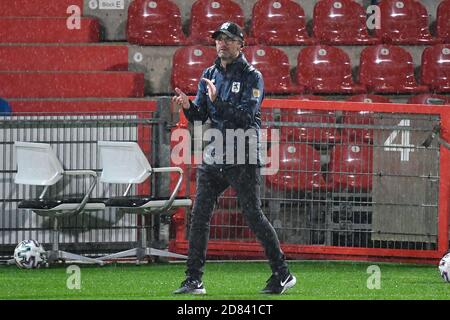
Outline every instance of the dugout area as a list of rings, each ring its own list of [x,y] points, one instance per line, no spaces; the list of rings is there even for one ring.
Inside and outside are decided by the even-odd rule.
[[[261,179],[262,208],[278,233],[285,253],[289,259],[325,259],[370,260],[435,263],[448,248],[448,169],[445,165],[449,151],[438,139],[446,137],[449,112],[441,107],[392,104],[305,101],[266,99],[263,108],[263,127],[273,129],[279,134],[278,146],[270,137],[267,153],[276,152],[279,156],[279,168],[275,174],[263,175]],[[100,171],[97,147],[98,140],[136,141],[152,163],[170,167],[171,152],[178,140],[170,141],[173,130],[185,129],[186,137],[193,129],[172,109],[170,99],[163,98],[148,102],[142,107],[134,106],[127,109],[92,112],[79,109],[40,113],[24,110],[0,119],[3,138],[1,152],[3,208],[2,229],[2,256],[9,258],[16,243],[24,238],[38,239],[45,244],[51,243],[51,220],[17,208],[21,199],[36,196],[42,190],[14,184],[15,166],[13,141],[28,140],[50,143],[66,168]],[[187,253],[187,234],[190,209],[178,209],[174,215],[149,215],[143,220],[122,210],[108,208],[102,211],[86,213],[63,219],[60,246],[74,252],[96,256],[130,248],[138,241],[138,228],[145,228],[148,242],[154,247],[182,254]],[[208,254],[211,259],[259,259],[264,257],[262,250],[243,220],[235,193],[231,189],[224,192],[216,205],[211,224]],[[172,182],[169,176],[155,176],[148,182],[142,183],[132,190],[133,195],[154,194],[165,197]],[[195,199],[195,165],[180,164],[185,174],[179,195]],[[49,191],[54,197],[81,193],[86,186],[80,181],[67,182],[63,179]],[[93,191],[92,198],[104,199],[123,192],[120,188],[99,184]],[[442,136],[429,139],[438,127]],[[191,141],[192,148],[203,145]]]

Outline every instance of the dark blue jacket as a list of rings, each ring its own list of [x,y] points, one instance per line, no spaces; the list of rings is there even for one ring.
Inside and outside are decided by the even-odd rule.
[[[0,116],[3,116],[10,115],[11,111],[11,108],[8,102],[9,101],[3,100],[5,99],[0,98]]]
[[[253,129],[257,132],[258,146],[258,154],[259,152],[259,130],[261,126],[261,114],[260,107],[264,97],[264,86],[262,74],[248,62],[241,52],[237,59],[227,66],[226,70],[220,65],[220,58],[217,58],[214,64],[203,72],[202,77],[212,80],[217,89],[217,99],[212,103],[207,94],[207,85],[205,81],[200,80],[196,97],[194,101],[190,101],[190,109],[186,110],[184,108],[184,113],[190,122],[199,121],[203,123],[209,118],[211,121],[211,127],[222,132],[225,140],[226,129],[242,129],[244,130]]]

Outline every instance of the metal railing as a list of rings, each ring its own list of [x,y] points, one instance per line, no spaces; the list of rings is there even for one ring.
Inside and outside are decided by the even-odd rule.
[[[11,248],[24,239],[35,239],[44,244],[51,243],[51,228],[49,219],[18,208],[18,204],[22,199],[37,198],[42,188],[34,186],[18,185],[14,183],[14,177],[17,169],[13,145],[15,141],[22,141],[48,143],[52,146],[65,169],[91,170],[100,173],[97,145],[98,140],[137,141],[154,162],[154,156],[152,152],[155,142],[152,138],[154,128],[160,124],[153,111],[138,111],[140,112],[69,113],[56,113],[16,114],[12,116],[0,118],[0,254],[6,258],[12,254]],[[70,248],[77,252],[96,255],[131,246],[138,240],[136,231],[141,222],[136,217],[114,209],[108,209],[97,212],[87,212],[62,219],[60,225],[62,233],[60,240],[61,247]],[[49,190],[49,196],[57,198],[73,197],[84,192],[88,184],[82,179],[63,179]],[[98,183],[92,194],[92,198],[106,199],[124,192],[119,187]],[[152,188],[153,184],[148,183],[147,189]]]

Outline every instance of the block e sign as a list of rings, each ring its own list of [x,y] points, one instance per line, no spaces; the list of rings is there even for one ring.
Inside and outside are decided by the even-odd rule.
[[[124,5],[124,0],[100,0],[99,3],[99,7],[101,10],[105,9],[109,10],[114,9],[121,9],[123,10],[125,6]]]

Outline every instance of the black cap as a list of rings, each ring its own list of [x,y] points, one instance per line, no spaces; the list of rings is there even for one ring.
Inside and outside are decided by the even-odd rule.
[[[220,26],[218,30],[217,30],[212,34],[212,38],[215,39],[222,33],[233,39],[238,39],[242,41],[244,41],[244,36],[242,30],[240,26],[232,22],[225,22]]]

